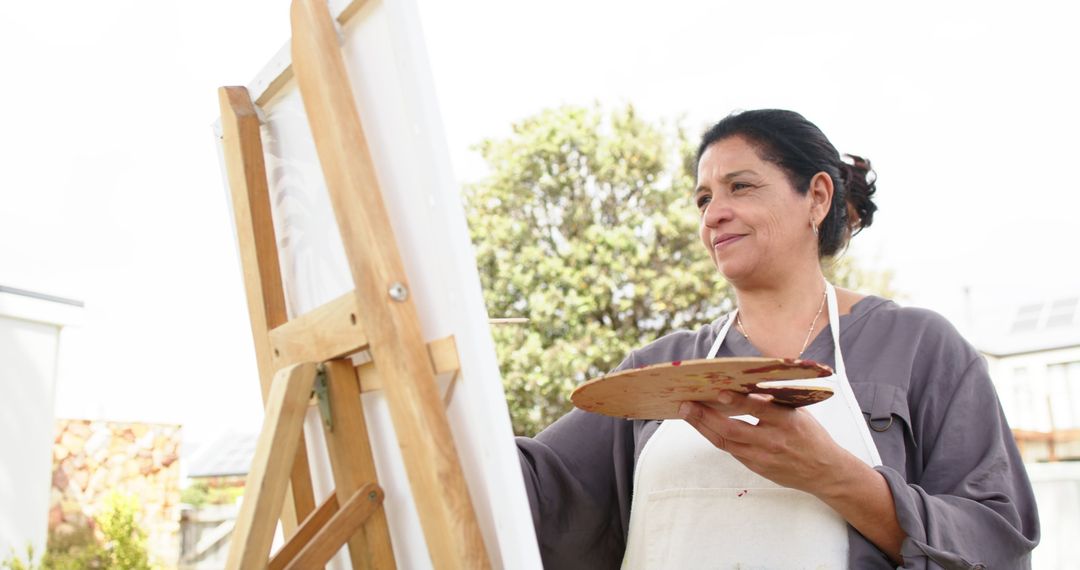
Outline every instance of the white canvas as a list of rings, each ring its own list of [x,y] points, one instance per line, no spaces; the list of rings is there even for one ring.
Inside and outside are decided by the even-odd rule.
[[[425,341],[455,336],[462,370],[447,412],[472,499],[493,567],[519,569],[540,568],[541,564],[477,271],[459,193],[453,178],[415,4],[410,0],[370,1],[342,27],[342,48],[356,101],[387,208],[420,317]],[[266,119],[262,132],[267,171],[289,315],[292,319],[353,289],[353,284],[296,82],[291,82],[261,107]],[[363,395],[379,478],[386,493],[386,511],[399,568],[430,568],[431,563],[384,397],[377,391]],[[306,422],[317,499],[327,496],[333,486],[317,413],[312,409]],[[248,88],[255,100],[288,63],[289,51],[286,45]],[[346,3],[331,3],[330,9],[336,16]]]

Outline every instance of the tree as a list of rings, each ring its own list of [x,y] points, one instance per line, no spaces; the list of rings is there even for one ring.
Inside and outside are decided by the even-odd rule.
[[[693,169],[695,146],[679,125],[650,124],[628,106],[613,110],[569,106],[546,110],[513,125],[509,138],[485,140],[477,147],[491,169],[488,177],[466,188],[466,208],[488,311],[492,317],[528,317],[528,325],[497,325],[493,331],[515,432],[532,435],[569,410],[569,393],[579,382],[605,373],[617,366],[630,351],[677,329],[692,329],[711,321],[731,308],[731,290],[718,274],[698,236],[698,214],[692,198],[695,181]],[[843,265],[838,274],[862,276],[858,271]]]

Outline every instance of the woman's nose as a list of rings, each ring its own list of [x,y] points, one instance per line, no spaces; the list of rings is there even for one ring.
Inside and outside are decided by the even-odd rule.
[[[721,199],[712,198],[706,206],[703,216],[703,223],[708,227],[717,227],[720,223],[732,219],[733,213],[729,205]]]

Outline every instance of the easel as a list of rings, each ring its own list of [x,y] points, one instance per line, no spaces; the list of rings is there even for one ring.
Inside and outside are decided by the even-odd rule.
[[[334,25],[325,0],[294,0],[291,7],[292,39],[292,71],[300,89],[356,290],[295,319],[287,320],[257,112],[245,87],[226,87],[219,89],[225,155],[266,415],[231,544],[227,568],[320,568],[347,542],[353,568],[394,568],[395,562],[359,393],[379,389],[385,393],[431,558],[436,568],[486,568],[490,566],[434,375],[458,370],[457,352],[452,337],[428,344],[422,339],[418,317],[351,92]],[[302,430],[312,391],[318,395],[336,490],[316,509]],[[274,531],[280,517],[289,541],[270,559]],[[356,367],[346,356],[366,350],[372,361]]]

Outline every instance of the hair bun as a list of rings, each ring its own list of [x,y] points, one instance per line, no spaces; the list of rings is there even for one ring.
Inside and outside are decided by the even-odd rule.
[[[841,174],[846,192],[846,200],[848,208],[848,225],[852,236],[871,225],[877,207],[873,202],[873,196],[876,191],[876,182],[877,174],[873,171],[869,160],[859,156],[845,153],[841,162]]]

